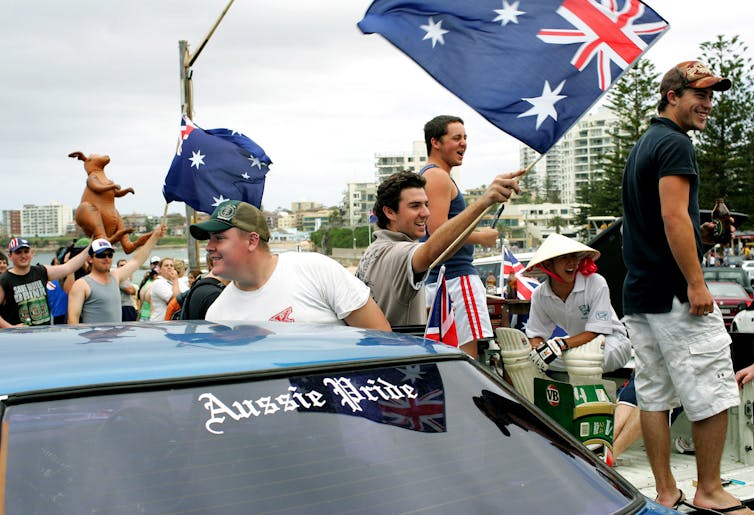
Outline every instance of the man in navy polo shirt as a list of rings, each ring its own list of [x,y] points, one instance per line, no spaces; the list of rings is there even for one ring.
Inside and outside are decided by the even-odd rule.
[[[698,484],[693,505],[739,515],[752,512],[721,487],[720,464],[727,428],[727,409],[740,403],[730,355],[730,338],[725,329],[720,311],[705,283],[701,268],[703,245],[711,245],[714,223],[700,224],[698,196],[699,171],[694,148],[687,131],[704,129],[711,111],[714,92],[729,90],[732,81],[715,75],[700,61],[684,61],[664,74],[660,87],[659,116],[652,119],[650,127],[635,145],[628,158],[623,179],[623,256],[627,271],[623,292],[623,307],[636,358],[635,384],[646,451],[655,479],[658,502],[675,508],[686,501],[670,469],[668,411],[682,404],[691,423],[696,451]]]

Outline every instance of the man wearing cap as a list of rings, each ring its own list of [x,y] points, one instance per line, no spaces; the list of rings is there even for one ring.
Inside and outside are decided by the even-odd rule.
[[[90,273],[75,282],[69,293],[68,314],[68,325],[74,325],[80,323],[114,323],[122,321],[121,299],[119,285],[143,264],[159,240],[165,233],[165,226],[161,225],[154,229],[146,243],[136,249],[124,266],[111,270],[114,248],[107,239],[97,239],[92,242],[88,252],[87,260],[90,266]]]
[[[601,255],[595,249],[559,234],[551,234],[540,247],[529,262],[523,274],[530,277],[545,277],[545,281],[534,290],[526,332],[533,348],[531,358],[543,371],[559,356],[569,357],[575,355],[572,351],[604,335],[604,355],[602,363],[597,363],[606,373],[624,367],[631,355],[631,345],[626,329],[618,318],[610,302],[610,293],[606,280],[596,272],[594,261]],[[566,337],[550,338],[556,327],[561,327],[567,333]],[[566,367],[571,374],[569,362],[566,358]]]
[[[271,253],[268,244],[270,233],[262,212],[250,204],[239,201],[225,201],[217,207],[208,221],[190,225],[190,232],[196,240],[208,240],[207,251],[213,261],[213,273],[231,281],[207,311],[205,319],[218,322],[239,320],[258,321],[333,323],[388,331],[390,327],[382,312],[372,298],[368,287],[334,260],[317,253]]]
[[[628,158],[623,178],[623,255],[627,270],[623,292],[625,319],[633,342],[636,362],[635,384],[646,451],[654,475],[659,503],[676,507],[685,500],[670,469],[668,411],[681,404],[691,422],[696,450],[698,483],[694,498],[694,505],[735,514],[752,513],[720,485],[720,461],[726,435],[729,408],[740,404],[730,353],[730,338],[725,329],[721,313],[705,283],[701,267],[704,246],[713,244],[713,223],[700,224],[698,194],[700,177],[694,148],[687,131],[704,129],[711,111],[714,92],[729,90],[732,81],[715,75],[700,61],[684,61],[664,74],[660,87],[659,116],[652,118],[650,126],[633,148]]]
[[[85,252],[60,265],[31,265],[34,254],[28,241],[22,238],[13,238],[8,245],[9,256],[14,266],[0,275],[0,304],[3,316],[0,316],[0,328],[28,325],[50,325],[51,319],[47,298],[46,285],[48,281],[63,278],[79,269],[85,261],[86,257]]]
[[[505,202],[513,191],[520,190],[514,178],[524,172],[496,176],[480,199],[443,225],[424,243],[417,241],[426,234],[426,226],[430,213],[428,197],[424,189],[426,181],[422,176],[410,171],[403,171],[390,175],[378,188],[374,211],[379,229],[374,232],[374,239],[360,260],[356,276],[369,286],[376,301],[392,326],[426,325],[427,317],[423,284],[431,265],[474,221],[478,216],[491,206],[499,202]]]

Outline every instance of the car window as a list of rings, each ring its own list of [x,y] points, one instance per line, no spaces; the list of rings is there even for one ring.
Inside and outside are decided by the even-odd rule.
[[[7,406],[3,417],[6,461],[5,513],[123,513],[376,513],[421,512],[444,513],[542,513],[553,512],[595,514],[618,512],[631,502],[630,493],[568,445],[567,441],[465,361],[380,368],[157,391],[145,391],[46,401]]]
[[[748,298],[748,295],[740,284],[728,282],[709,282],[708,286],[713,296],[719,297]]]

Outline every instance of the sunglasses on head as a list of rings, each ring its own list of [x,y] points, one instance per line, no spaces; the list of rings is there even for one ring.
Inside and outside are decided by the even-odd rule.
[[[96,258],[105,259],[105,258],[112,259],[114,255],[114,252],[102,252],[104,253],[96,254],[95,256]]]

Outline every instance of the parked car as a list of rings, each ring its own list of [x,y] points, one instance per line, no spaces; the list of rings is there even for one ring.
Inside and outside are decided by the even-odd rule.
[[[729,329],[734,318],[737,313],[748,308],[752,301],[748,294],[740,284],[732,282],[714,281],[707,281],[707,285],[715,301],[721,310],[725,325]]]
[[[754,284],[754,260],[746,260],[741,263],[741,268],[747,272],[749,277],[749,281]]]
[[[750,298],[754,298],[754,290],[751,285],[749,278],[748,272],[742,268],[720,267],[703,267],[703,274],[706,281],[720,281],[735,282],[741,285],[746,291]]]
[[[407,335],[336,326],[273,323],[222,325],[196,321],[143,324],[60,326],[0,330],[0,352],[3,372],[0,376],[0,498],[5,515],[36,513],[72,514],[89,513],[357,513],[374,514],[406,512],[457,513],[539,513],[590,514],[619,513],[674,513],[642,495],[549,418],[459,350]]]
[[[737,312],[732,321],[730,329],[730,332],[735,333],[754,333],[754,303],[751,303],[745,310],[741,310]]]

